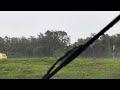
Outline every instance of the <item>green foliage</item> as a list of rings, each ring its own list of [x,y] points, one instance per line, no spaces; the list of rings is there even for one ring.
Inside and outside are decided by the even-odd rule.
[[[106,34],[102,36],[97,40],[89,47],[88,46],[87,50],[85,50],[81,56],[82,57],[95,57],[99,58],[104,57],[105,58],[109,58],[113,57],[113,45],[117,46],[116,47],[114,51],[115,55],[115,57],[120,57],[120,44],[119,46],[120,42],[119,40],[120,40],[119,34],[114,35],[110,36],[107,34]],[[86,39],[79,38],[78,41],[73,44],[73,46],[77,45],[84,44],[94,36],[96,34],[91,34],[91,37],[87,37]]]
[[[44,33],[46,34],[39,33],[39,34],[37,38],[33,36],[28,37],[30,38],[20,37],[21,38],[15,37],[10,38],[6,36],[5,37],[5,38],[0,37],[0,52],[7,54],[7,56],[12,57],[50,57],[54,55],[55,50],[62,51],[62,52],[65,51],[66,48],[70,41],[69,37],[68,37],[66,32],[62,31],[50,31],[48,30]],[[57,53],[56,55],[61,55]]]
[[[62,31],[58,31],[48,30],[44,33],[46,34],[39,33],[37,38],[33,36],[31,36],[28,38],[23,37],[17,38],[19,37],[14,37],[10,38],[6,36],[4,38],[0,37],[0,52],[3,53],[7,54],[7,56],[16,58],[17,57],[30,57],[28,58],[35,57],[51,57],[56,56],[54,57],[59,57],[64,54],[64,52],[68,51],[69,49],[79,45],[84,44],[94,36],[96,35],[93,33],[92,32],[91,36],[84,39],[80,38],[76,42],[72,44],[70,43],[70,39],[66,32]],[[115,57],[120,57],[120,34],[118,34],[110,36],[107,34],[106,34],[102,36],[97,40],[83,52],[80,56],[81,57],[95,57],[99,58],[100,57],[109,58],[113,57],[113,52]],[[114,51],[113,51],[113,47],[115,44],[115,48],[116,47]]]

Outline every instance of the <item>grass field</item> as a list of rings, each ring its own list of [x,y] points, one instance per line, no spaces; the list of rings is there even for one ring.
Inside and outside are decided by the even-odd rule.
[[[120,79],[120,59],[86,59],[78,59],[78,58],[72,62],[61,70],[55,75],[51,78],[54,79]],[[8,59],[0,60],[0,79],[40,79],[46,72],[50,66],[54,63],[56,59],[52,58],[10,58],[12,59]]]

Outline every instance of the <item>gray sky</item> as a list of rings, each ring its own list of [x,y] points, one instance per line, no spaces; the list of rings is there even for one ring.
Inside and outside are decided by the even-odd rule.
[[[45,30],[57,30],[66,31],[71,38],[71,42],[73,42],[77,41],[78,38],[85,38],[89,36],[90,36],[91,33],[97,33],[105,26],[111,21],[119,14],[120,14],[120,11],[0,11],[0,37],[8,36],[9,37],[19,37],[24,36],[28,38],[31,35],[37,37],[37,34],[39,34],[39,32],[44,33],[47,31]],[[118,33],[120,33],[120,22],[119,22],[107,32],[107,34],[112,35]]]

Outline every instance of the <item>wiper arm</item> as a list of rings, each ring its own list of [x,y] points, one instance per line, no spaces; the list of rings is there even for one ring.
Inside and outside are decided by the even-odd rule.
[[[54,68],[56,65],[57,64],[60,62],[64,62],[67,57],[78,48],[76,45],[75,47],[71,49],[64,54],[64,56],[60,57],[50,68],[47,72],[42,78],[43,79],[45,79],[50,73]],[[82,46],[82,45],[81,44],[81,46]]]
[[[74,49],[74,48],[66,53],[63,57],[59,58],[55,63],[56,64],[52,64],[54,65],[48,70],[47,74],[46,74],[41,78],[44,79],[49,79],[54,75],[61,69],[69,63],[79,55],[85,50],[96,40],[102,35],[104,35],[104,33],[114,25],[120,20],[120,15],[117,16],[117,17],[104,28],[90,40],[85,44],[81,46],[82,45],[80,45]],[[53,70],[53,69],[55,66],[59,61],[63,61],[62,62],[57,68]]]

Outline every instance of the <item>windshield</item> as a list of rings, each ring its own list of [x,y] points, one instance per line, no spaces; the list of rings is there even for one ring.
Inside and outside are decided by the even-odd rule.
[[[0,36],[0,53],[5,53],[4,57],[10,57],[8,58],[3,60],[2,59],[0,63],[2,63],[4,68],[4,60],[6,60],[6,64],[7,63],[12,66],[5,67],[6,68],[12,67],[14,70],[11,69],[9,72],[13,71],[14,72],[13,76],[10,77],[9,75],[5,77],[6,78],[38,78],[42,77],[54,62],[64,55],[68,55],[77,50],[77,46],[81,45],[81,46],[88,42],[92,38],[118,15],[120,14],[120,11],[4,11],[0,11],[0,31],[1,29]],[[108,71],[108,73],[112,73],[110,70],[111,70],[118,67],[113,64],[118,63],[113,60],[117,59],[119,63],[120,53],[120,29],[119,31],[120,26],[120,22],[118,22],[106,32],[102,35],[93,43],[80,55],[77,57],[75,61],[74,61],[59,73],[54,76],[53,78],[59,79],[60,78],[65,78],[72,79],[76,78],[81,79],[79,78],[112,78],[107,76],[107,72],[102,76],[102,72]],[[110,66],[103,66],[106,64],[111,65],[112,62],[114,67],[114,68],[108,70]],[[119,77],[120,79],[120,75],[116,77],[111,77],[113,78],[115,78]],[[0,77],[0,78],[4,78],[4,76],[4,75]],[[60,63],[64,62],[64,60],[63,59]],[[1,70],[0,72],[6,72]],[[21,74],[21,77],[18,76]],[[100,69],[103,68],[105,69]]]

